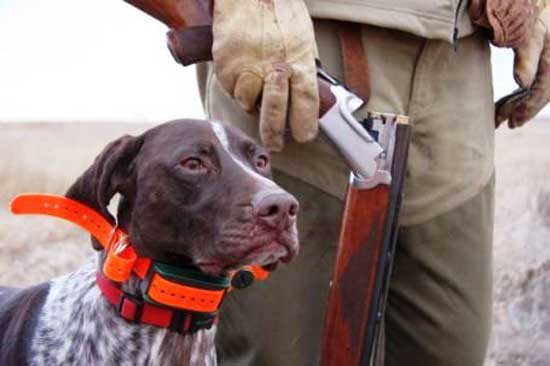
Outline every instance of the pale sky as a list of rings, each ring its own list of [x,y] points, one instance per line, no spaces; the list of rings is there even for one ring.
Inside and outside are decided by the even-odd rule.
[[[184,68],[174,62],[166,47],[165,39],[166,27],[120,0],[0,0],[0,121],[143,121],[160,122],[180,117],[202,117],[202,110],[192,68]],[[493,62],[496,98],[516,89],[512,77],[512,51],[496,50],[493,54]]]

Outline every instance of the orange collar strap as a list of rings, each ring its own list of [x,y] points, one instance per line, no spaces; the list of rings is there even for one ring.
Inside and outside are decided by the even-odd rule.
[[[106,277],[115,282],[124,282],[128,280],[132,271],[140,278],[144,279],[150,266],[151,261],[147,258],[139,258],[129,243],[126,234],[120,229],[116,228],[99,213],[81,203],[63,196],[35,194],[18,195],[11,203],[11,210],[13,214],[25,214],[46,215],[64,219],[79,226],[88,232],[108,251],[103,270]]]
[[[206,276],[195,269],[177,267],[155,262],[149,258],[139,257],[131,245],[127,236],[121,229],[114,227],[101,215],[92,209],[74,200],[62,196],[35,194],[18,195],[11,203],[11,211],[15,214],[28,214],[47,215],[67,220],[79,226],[90,233],[105,249],[107,253],[103,268],[103,276],[116,284],[119,289],[119,284],[127,281],[133,273],[142,280],[141,287],[143,298],[148,304],[159,305],[183,311],[206,314],[217,313],[225,296],[231,289],[230,278]],[[268,275],[261,267],[251,266],[232,275],[233,283],[238,283],[237,287],[250,284],[254,280],[265,280]],[[105,281],[101,281],[100,287],[105,295],[111,302],[115,302],[115,297],[109,289]],[[128,294],[122,294],[126,296],[124,300],[128,299]]]

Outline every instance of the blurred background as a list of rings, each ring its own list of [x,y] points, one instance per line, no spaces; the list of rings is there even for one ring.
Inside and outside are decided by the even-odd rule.
[[[126,133],[138,133],[157,123],[183,116],[201,118],[203,114],[192,68],[183,68],[174,62],[165,45],[165,27],[122,1],[46,0],[0,0],[0,285],[29,285],[69,271],[78,266],[91,251],[86,234],[68,224],[46,218],[14,217],[7,212],[8,201],[17,193],[26,192],[62,193],[88,165],[107,142]],[[496,223],[494,246],[495,290],[494,329],[487,366],[506,365],[549,366],[550,352],[550,154],[547,146],[550,138],[550,112],[547,107],[533,122],[513,132],[505,127],[498,129],[496,146],[497,178]],[[516,89],[512,76],[512,51],[492,49],[495,98],[500,97]]]

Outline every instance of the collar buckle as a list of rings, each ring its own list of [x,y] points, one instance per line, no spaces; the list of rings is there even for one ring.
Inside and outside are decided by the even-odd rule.
[[[141,323],[141,319],[143,312],[143,308],[145,303],[144,299],[140,296],[135,295],[122,291],[117,307],[117,312],[125,319],[129,321],[137,324]]]
[[[211,329],[213,325],[217,324],[217,318],[218,314],[216,313],[209,314],[193,313],[191,324],[187,332],[191,334],[203,329]]]

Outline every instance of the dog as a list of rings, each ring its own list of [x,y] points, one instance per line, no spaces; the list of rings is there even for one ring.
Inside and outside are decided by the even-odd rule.
[[[279,262],[287,263],[297,255],[299,246],[296,225],[298,201],[272,181],[269,153],[238,130],[222,122],[193,120],[177,120],[157,126],[138,136],[125,136],[110,143],[67,191],[66,196],[95,210],[125,232],[138,255],[162,263],[174,266],[191,266],[207,276],[223,276],[246,265],[254,264],[273,271]],[[76,272],[27,289],[0,288],[0,365],[60,366],[77,365],[95,366],[180,365],[216,365],[214,339],[216,325],[187,334],[149,325],[132,323],[121,317],[117,308],[104,297],[96,282],[96,276],[105,261],[105,249],[92,237],[92,245],[99,253]],[[131,296],[141,298],[139,279],[134,276],[121,288]],[[117,193],[121,196],[116,215],[112,216],[108,209],[109,202]]]

